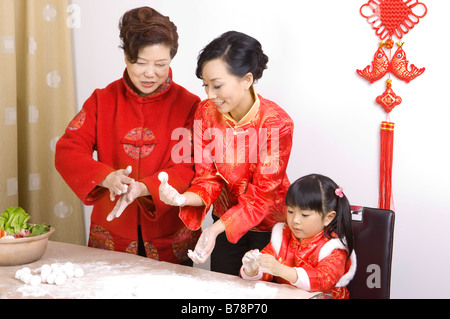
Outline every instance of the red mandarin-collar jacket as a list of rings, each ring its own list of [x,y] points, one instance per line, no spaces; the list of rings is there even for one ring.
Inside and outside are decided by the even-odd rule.
[[[250,230],[270,231],[279,216],[284,216],[284,203],[287,190],[290,184],[286,172],[288,162],[292,146],[293,122],[287,113],[276,104],[253,93],[257,101],[245,117],[238,124],[229,116],[219,113],[211,100],[202,101],[195,116],[194,129],[195,176],[188,191],[199,194],[206,206],[198,207],[186,206],[180,208],[180,217],[190,229],[199,229],[206,214],[213,204],[213,213],[220,218],[224,224],[227,238],[231,243],[235,243]]]
[[[195,112],[200,99],[172,81],[171,71],[167,80],[154,95],[143,97],[138,95],[128,85],[126,69],[123,78],[112,83],[103,89],[97,89],[87,100],[80,111],[71,122],[57,144],[55,160],[55,166],[66,182],[80,199],[87,205],[94,205],[91,220],[91,230],[90,245],[104,248],[136,253],[137,241],[137,226],[141,225],[143,239],[152,258],[173,262],[179,262],[186,259],[187,246],[195,246],[194,233],[187,228],[178,217],[178,208],[160,202],[158,189],[160,184],[157,177],[160,170],[168,173],[171,185],[182,193],[187,189],[194,174],[193,160],[177,164],[171,159],[171,151],[178,141],[170,138],[175,129],[184,128],[191,130]],[[105,219],[117,203],[110,200],[108,189],[96,186],[112,172],[119,169],[125,169],[129,164],[133,168],[130,177],[145,184],[152,196],[140,197],[128,206],[120,217],[109,222]],[[93,159],[93,151],[97,152],[98,160]],[[96,235],[95,241],[91,235]]]
[[[279,223],[273,228],[271,242],[260,253],[269,254],[273,256],[281,263],[287,266],[298,268],[302,268],[307,276],[309,284],[309,291],[318,291],[331,294],[334,299],[349,299],[349,290],[345,287],[355,274],[356,268],[356,255],[353,251],[350,259],[348,256],[348,250],[338,238],[327,238],[323,231],[311,238],[299,240],[295,237],[287,224]],[[300,280],[296,283],[291,283],[280,277],[276,277],[277,282],[301,287]],[[272,281],[273,277],[271,274],[263,273],[261,280]]]

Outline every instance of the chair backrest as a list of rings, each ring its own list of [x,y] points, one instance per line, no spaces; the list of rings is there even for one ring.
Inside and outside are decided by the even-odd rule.
[[[357,269],[354,277],[347,287],[350,293],[350,299],[390,299],[391,268],[393,249],[393,239],[395,216],[393,210],[387,210],[356,206],[352,206],[352,223],[354,239],[354,245],[357,261]]]

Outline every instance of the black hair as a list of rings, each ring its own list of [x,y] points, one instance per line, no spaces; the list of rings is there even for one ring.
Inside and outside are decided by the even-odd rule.
[[[339,187],[333,180],[328,177],[318,174],[312,174],[300,178],[290,185],[286,197],[286,205],[292,207],[297,207],[303,210],[311,210],[320,213],[323,217],[328,213],[332,211],[336,211],[336,217],[324,228],[324,233],[327,238],[333,238],[332,233],[334,233],[339,237],[341,241],[348,249],[350,257],[353,250],[353,236],[350,204],[344,193],[342,198],[336,195],[336,191]],[[342,241],[344,237],[346,242]]]
[[[267,68],[268,58],[264,53],[260,42],[252,37],[240,32],[234,31],[228,31],[212,41],[200,52],[197,63],[196,76],[200,79],[202,79],[202,73],[204,64],[209,61],[220,58],[227,64],[229,72],[235,76],[242,77],[249,73],[252,73],[254,81],[255,82],[261,78],[265,69]]]

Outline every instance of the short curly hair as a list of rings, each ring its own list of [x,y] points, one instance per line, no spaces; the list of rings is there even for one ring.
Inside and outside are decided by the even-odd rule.
[[[124,51],[128,59],[132,63],[136,63],[139,51],[145,46],[157,44],[164,44],[170,47],[170,56],[173,59],[177,52],[178,48],[178,37],[177,28],[173,22],[168,17],[161,14],[152,8],[148,7],[141,7],[127,11],[122,17],[119,24],[121,44],[120,46]]]

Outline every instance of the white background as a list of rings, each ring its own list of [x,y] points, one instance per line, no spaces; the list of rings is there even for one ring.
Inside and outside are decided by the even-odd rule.
[[[362,69],[371,62],[379,40],[359,11],[366,0],[279,1],[263,0],[157,0],[72,0],[80,9],[80,27],[73,29],[74,55],[78,110],[95,88],[102,88],[122,76],[125,67],[123,53],[119,48],[118,23],[121,16],[126,10],[143,5],[151,6],[172,19],[178,28],[180,38],[178,54],[171,64],[175,81],[203,99],[206,95],[194,73],[198,53],[212,39],[229,30],[241,31],[259,39],[270,60],[263,77],[256,86],[257,91],[266,98],[275,101],[289,113],[295,124],[294,144],[288,171],[290,181],[313,172],[321,173],[329,176],[342,186],[352,204],[376,207],[378,198],[379,128],[386,115],[380,106],[375,103],[375,98],[384,91],[386,78],[371,84],[356,75],[356,69]],[[425,1],[429,12],[413,30],[402,39],[407,58],[418,67],[426,67],[425,73],[408,84],[393,77],[393,89],[404,101],[391,112],[391,119],[395,124],[393,187],[396,217],[391,298],[450,298],[448,271],[450,260],[448,235],[450,230],[449,178],[450,103],[448,99],[450,67],[448,63],[450,46],[448,42],[450,2],[442,0]]]

